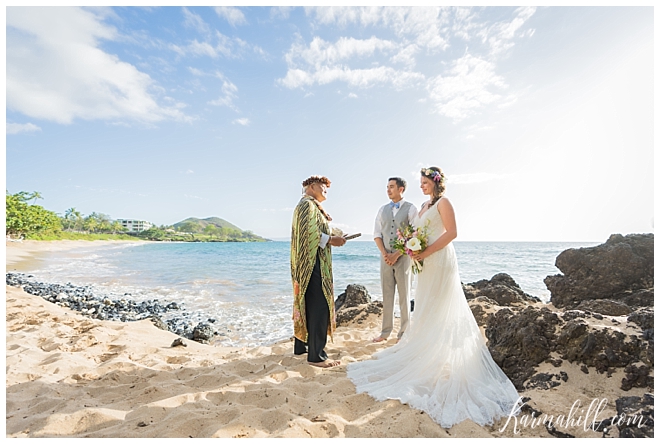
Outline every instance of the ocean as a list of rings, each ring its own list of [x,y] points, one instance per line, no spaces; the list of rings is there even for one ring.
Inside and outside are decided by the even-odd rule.
[[[85,247],[45,254],[28,269],[19,270],[32,274],[36,280],[44,282],[93,286],[96,292],[116,299],[120,297],[142,300],[155,299],[183,304],[190,318],[198,322],[213,318],[220,335],[219,344],[230,346],[246,346],[267,345],[292,336],[291,310],[292,292],[289,264],[290,242],[240,243],[165,243],[149,242]],[[556,256],[566,249],[593,246],[598,243],[512,242],[457,242],[455,244],[462,283],[471,283],[503,272],[511,275],[524,291],[547,302],[551,296],[542,281],[546,276],[561,273],[554,265]],[[374,300],[382,299],[379,274],[379,252],[372,241],[349,241],[343,248],[333,248],[333,266],[336,297],[343,292],[348,284],[363,284]]]

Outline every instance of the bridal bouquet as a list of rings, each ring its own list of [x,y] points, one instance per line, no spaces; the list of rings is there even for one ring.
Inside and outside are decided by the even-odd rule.
[[[396,250],[411,257],[413,263],[412,270],[415,275],[422,271],[423,261],[418,261],[412,258],[413,253],[422,251],[427,247],[428,241],[428,220],[427,224],[422,227],[415,227],[411,225],[406,226],[403,230],[397,230],[397,239],[393,240],[391,246]]]

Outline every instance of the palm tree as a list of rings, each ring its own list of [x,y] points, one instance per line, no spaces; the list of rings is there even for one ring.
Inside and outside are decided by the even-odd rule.
[[[78,213],[74,206],[65,211],[65,215],[64,217],[67,221],[68,222],[67,227],[67,229],[70,229],[71,225],[71,221],[76,218],[75,214]]]
[[[111,227],[113,231],[113,234],[116,234],[119,230],[119,232],[124,231],[124,227],[123,226],[120,222],[115,220],[115,221],[112,222]]]
[[[74,232],[80,223],[83,221],[83,214],[77,211],[75,212],[74,213]]]
[[[43,199],[42,195],[40,192],[36,191],[32,192],[29,197],[30,199],[34,199],[33,204],[33,205],[35,204],[37,199]]]
[[[83,224],[83,228],[87,230],[89,231],[87,232],[94,232],[99,225],[99,223],[96,217],[96,213],[93,213],[85,219]]]

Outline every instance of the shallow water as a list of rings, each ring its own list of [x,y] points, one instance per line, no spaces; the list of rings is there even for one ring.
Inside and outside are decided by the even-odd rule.
[[[291,313],[291,283],[289,263],[290,245],[287,241],[261,243],[144,243],[86,247],[44,254],[39,260],[29,262],[29,268],[21,267],[23,271],[29,271],[40,281],[94,286],[97,292],[118,296],[125,295],[140,300],[155,298],[182,303],[195,320],[217,319],[223,345],[246,346],[269,344],[292,336]],[[511,275],[524,291],[548,301],[550,295],[543,282],[545,276],[560,273],[554,265],[556,256],[566,249],[597,245],[592,243],[502,242],[455,242],[462,282],[467,283],[490,278],[495,274],[503,272]],[[365,285],[374,299],[381,299],[379,268],[379,253],[374,243],[369,241],[350,241],[343,248],[333,248],[333,266],[336,296],[340,294],[350,282]]]

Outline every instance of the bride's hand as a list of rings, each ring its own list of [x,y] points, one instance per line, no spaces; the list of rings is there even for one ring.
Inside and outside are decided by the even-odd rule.
[[[413,252],[412,258],[417,261],[421,261],[425,259],[428,255],[424,252],[415,252],[414,254]]]

